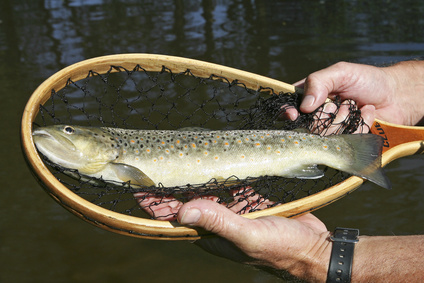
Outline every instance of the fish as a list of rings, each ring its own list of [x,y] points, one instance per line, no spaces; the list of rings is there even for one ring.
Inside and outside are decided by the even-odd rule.
[[[207,183],[212,180],[221,181],[235,176],[240,180],[265,176],[279,176],[289,178],[312,179],[320,178],[325,174],[317,165],[323,165],[364,178],[384,188],[390,189],[391,185],[381,166],[382,138],[373,134],[348,134],[321,136],[303,131],[269,130],[209,130],[197,128],[186,128],[178,130],[144,130],[103,127],[89,127],[73,125],[53,125],[35,128],[32,135],[36,148],[52,162],[66,168],[77,170],[81,175],[117,182],[149,187],[154,186],[175,187]]]

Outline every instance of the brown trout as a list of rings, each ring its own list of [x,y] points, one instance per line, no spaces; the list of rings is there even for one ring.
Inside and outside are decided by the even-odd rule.
[[[145,186],[159,186],[172,187],[207,183],[211,180],[225,180],[232,176],[242,179],[264,176],[279,176],[291,178],[320,178],[324,174],[316,165],[325,165],[369,180],[385,188],[390,188],[390,184],[381,167],[382,137],[371,134],[337,135],[323,137],[303,132],[278,130],[233,130],[225,131],[213,130],[135,130],[101,127],[102,128],[62,125],[47,126],[33,130],[33,139],[38,150],[53,162],[63,167],[77,170],[80,174],[112,181],[123,182]]]

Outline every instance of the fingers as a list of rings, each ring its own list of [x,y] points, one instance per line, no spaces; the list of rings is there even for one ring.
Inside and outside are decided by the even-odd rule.
[[[364,121],[364,122],[367,126],[367,130],[368,132],[374,122],[376,114],[375,113],[376,109],[374,105],[366,105],[360,109],[361,111],[361,115]]]
[[[234,196],[234,201],[227,206],[231,210],[239,214],[243,214],[253,211],[251,210],[265,209],[271,206],[274,202],[264,198],[262,195],[258,194],[255,190],[250,187],[246,187],[239,189],[232,192],[233,198]]]
[[[177,219],[182,225],[192,225],[204,228],[204,229],[216,234],[232,242],[238,242],[243,241],[242,237],[248,237],[249,231],[245,231],[249,220],[238,215],[221,205],[217,203],[206,200],[195,200],[187,203],[182,206],[178,214]]]
[[[325,102],[327,97],[344,93],[354,86],[356,79],[351,69],[354,68],[358,68],[358,65],[344,62],[340,62],[331,66],[313,73],[306,78],[304,85],[304,98],[300,106],[300,110],[304,112],[309,113],[313,111]],[[354,97],[342,97],[342,99],[352,98]]]
[[[182,203],[171,196],[161,196],[148,193],[144,192],[140,192],[138,193],[134,193],[134,196],[138,203],[141,208],[154,218],[160,220],[174,221],[176,219],[176,215],[182,205]]]
[[[332,84],[327,81],[323,80],[323,79],[318,73],[319,71],[310,75],[306,80],[304,86],[304,96],[300,108],[301,112],[309,113],[313,111],[317,108],[324,103],[328,96],[333,90]]]
[[[292,84],[296,87],[303,88],[306,80],[306,78],[303,79],[297,82],[296,82]]]

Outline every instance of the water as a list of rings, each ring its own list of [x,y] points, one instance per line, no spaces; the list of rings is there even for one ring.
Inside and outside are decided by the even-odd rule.
[[[310,73],[340,60],[379,65],[422,56],[424,48],[424,3],[418,0],[400,1],[335,1],[199,1],[100,1],[5,1],[0,2],[0,82],[2,99],[1,126],[2,131],[0,176],[3,183],[0,199],[0,282],[126,282],[138,280],[146,282],[277,282],[276,278],[248,267],[209,255],[188,242],[169,242],[135,239],[110,233],[87,224],[73,216],[50,198],[37,183],[26,166],[19,143],[20,120],[25,103],[32,92],[42,81],[60,69],[78,61],[102,55],[133,52],[168,54],[204,60],[253,72],[287,82],[295,82]],[[384,190],[368,183],[350,195],[316,213],[327,225],[329,229],[339,226],[360,228],[363,235],[397,235],[423,233],[424,163],[420,155],[392,162],[387,168],[394,190]]]

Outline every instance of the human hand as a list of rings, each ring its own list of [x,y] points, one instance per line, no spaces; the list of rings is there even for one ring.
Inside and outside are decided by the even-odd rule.
[[[299,109],[306,113],[310,113],[324,103],[327,98],[333,99],[336,95],[340,97],[342,101],[349,99],[354,100],[357,104],[361,111],[362,116],[366,124],[371,126],[375,118],[378,118],[385,121],[398,124],[405,124],[409,125],[417,123],[422,118],[422,111],[410,111],[415,108],[413,104],[417,103],[413,96],[413,90],[408,89],[408,85],[404,79],[409,73],[409,68],[408,63],[399,64],[389,67],[381,68],[373,66],[359,64],[340,62],[322,70],[312,73],[306,78],[294,84],[295,86],[304,87],[304,97]],[[291,119],[295,119],[298,114],[295,110],[290,110],[291,112],[287,114]]]
[[[242,214],[250,212],[252,210],[264,209],[273,205],[274,203],[257,193],[253,188],[247,186],[227,191],[232,197],[231,201],[227,202],[223,202],[218,196],[211,194],[200,194],[196,195],[194,191],[190,193],[185,193],[183,198],[185,199],[184,202],[174,197],[172,193],[166,194],[159,194],[153,191],[151,192],[137,192],[133,194],[140,207],[151,216],[155,219],[166,221],[177,221],[177,213],[186,201],[199,199],[208,200],[219,203],[235,213]]]
[[[215,202],[199,199],[183,204],[178,213],[177,220],[182,224],[200,227],[215,234],[220,237],[201,239],[195,243],[210,253],[236,261],[256,266],[260,268],[271,269],[278,273],[284,270],[299,278],[325,281],[331,249],[331,245],[328,240],[329,233],[323,223],[317,218],[311,214],[306,214],[295,219],[272,216],[268,216],[255,219],[248,219],[236,214],[230,210]]]
[[[213,237],[204,238],[194,243],[210,253],[238,262],[254,265],[278,276],[285,277],[288,273],[306,279],[322,275],[322,279],[325,279],[329,254],[327,237],[329,233],[323,223],[311,214],[307,214],[294,219],[272,216],[262,217],[254,220],[239,216],[240,210],[246,212],[250,211],[245,207],[254,207],[259,210],[273,203],[264,199],[251,188],[247,187],[233,191],[234,201],[225,206],[217,203],[216,197],[208,196],[198,197],[184,204],[170,196],[161,197],[144,193],[136,193],[135,197],[143,208],[153,216],[161,220],[178,221],[182,224],[200,227],[217,235]],[[192,211],[202,213],[196,221],[197,216]],[[304,271],[309,270],[310,274]]]

